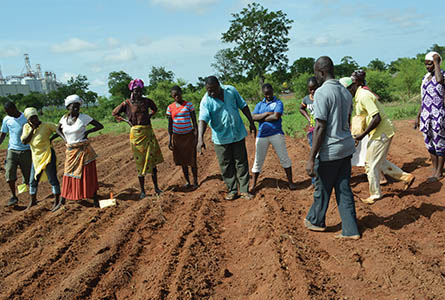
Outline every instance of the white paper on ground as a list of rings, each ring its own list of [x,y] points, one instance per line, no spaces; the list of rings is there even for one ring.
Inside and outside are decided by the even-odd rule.
[[[99,203],[100,208],[103,208],[111,206],[115,206],[116,204],[116,199],[107,199],[105,200],[100,200]]]
[[[351,161],[351,165],[354,166],[364,166],[365,164],[366,154],[368,141],[369,139],[368,135],[366,135],[359,143],[356,148],[356,152],[354,153]]]

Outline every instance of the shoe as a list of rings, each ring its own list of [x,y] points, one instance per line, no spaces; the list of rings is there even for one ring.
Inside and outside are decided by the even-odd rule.
[[[326,227],[321,227],[314,225],[309,221],[306,219],[304,219],[304,224],[306,228],[312,231],[322,232],[326,230]]]
[[[141,192],[139,196],[139,199],[144,199],[146,196],[145,192]]]
[[[30,200],[28,204],[26,209],[29,209],[33,206],[37,205],[37,201]]]
[[[403,191],[405,191],[409,189],[415,180],[415,176],[412,175],[411,178],[406,181],[405,181],[403,189]]]
[[[375,199],[369,197],[367,198],[360,198],[361,201],[366,204],[370,204],[371,205],[375,203],[376,202],[374,201],[378,199]]]
[[[288,183],[288,186],[289,190],[296,190],[297,189],[297,185],[293,183]]]
[[[237,197],[237,193],[235,192],[229,192],[231,193],[227,193],[224,199],[227,200],[233,200]]]
[[[245,200],[250,200],[254,198],[254,195],[250,193],[246,192],[245,193],[241,193],[240,195],[240,199],[241,198]]]
[[[8,202],[7,205],[8,207],[15,206],[18,202],[18,198],[16,197],[11,197]]]
[[[346,236],[342,234],[337,234],[339,235],[335,235],[335,238],[340,239],[344,239],[357,240],[361,238],[361,236],[360,235],[356,235]]]
[[[159,188],[155,188],[155,192],[158,196],[159,195],[164,192],[160,189]]]

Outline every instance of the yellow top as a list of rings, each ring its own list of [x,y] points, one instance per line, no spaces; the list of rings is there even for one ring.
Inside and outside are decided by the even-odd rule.
[[[56,125],[51,123],[42,122],[39,127],[35,131],[33,137],[29,143],[31,150],[33,163],[35,171],[35,176],[41,173],[51,161],[51,145],[50,138],[52,134],[56,132]],[[22,136],[21,137],[22,141],[33,129],[27,122],[23,128]],[[40,181],[44,181],[46,178],[46,173],[43,173]]]
[[[369,125],[373,117],[378,113],[380,114],[381,120],[379,124],[374,130],[369,133],[370,139],[377,139],[381,138],[384,139],[385,137],[389,138],[393,136],[395,132],[393,123],[391,121],[386,115],[384,111],[383,106],[378,100],[374,94],[368,90],[358,87],[355,97],[356,106],[356,115],[360,115],[366,117],[366,127]]]

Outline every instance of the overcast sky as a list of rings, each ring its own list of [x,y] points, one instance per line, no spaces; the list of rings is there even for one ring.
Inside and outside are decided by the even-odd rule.
[[[38,62],[44,71],[53,71],[62,82],[78,74],[86,75],[91,83],[90,88],[101,95],[108,93],[107,79],[109,72],[122,70],[147,82],[151,66],[162,66],[174,72],[175,76],[194,84],[199,76],[206,76],[214,73],[211,64],[217,51],[229,46],[220,42],[222,33],[229,28],[232,13],[238,12],[252,1],[236,0],[141,0],[130,1],[110,0],[31,0],[11,1],[1,0],[0,31],[0,65],[4,76],[19,74],[24,67],[23,54],[28,52],[33,68]],[[270,10],[282,10],[293,21],[288,54],[290,64],[300,57],[328,55],[337,63],[346,55],[350,55],[361,65],[367,65],[370,60],[378,58],[388,63],[399,57],[412,57],[428,48],[433,44],[445,45],[445,1],[394,1],[288,0],[256,1]]]

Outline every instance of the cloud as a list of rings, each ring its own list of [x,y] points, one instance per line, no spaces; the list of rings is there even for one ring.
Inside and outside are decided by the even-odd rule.
[[[133,50],[131,48],[127,47],[125,48],[121,48],[117,53],[113,53],[105,56],[104,60],[108,62],[124,62],[134,60],[136,57]]]
[[[103,87],[101,86],[106,86],[107,84],[108,83],[100,79],[96,79],[92,81],[92,86],[99,87],[97,86]]]
[[[60,53],[69,53],[78,52],[95,49],[96,45],[87,41],[82,40],[78,38],[72,38],[68,40],[68,41],[57,44],[53,44],[51,48],[53,52]]]
[[[118,39],[111,37],[110,37],[106,39],[107,46],[112,47],[116,47],[120,45],[120,41]]]
[[[14,47],[8,47],[6,48],[1,48],[0,51],[0,57],[12,57],[21,55],[24,52],[18,48]]]
[[[322,47],[337,46],[349,44],[351,43],[351,41],[347,39],[337,38],[339,37],[333,37],[329,34],[321,35],[321,34],[314,37],[307,38],[306,40],[298,41],[300,42],[295,42],[294,44],[307,47]]]
[[[220,0],[150,0],[155,5],[159,5],[169,10],[183,10],[195,12],[201,14],[205,12],[211,5],[216,4]]]

